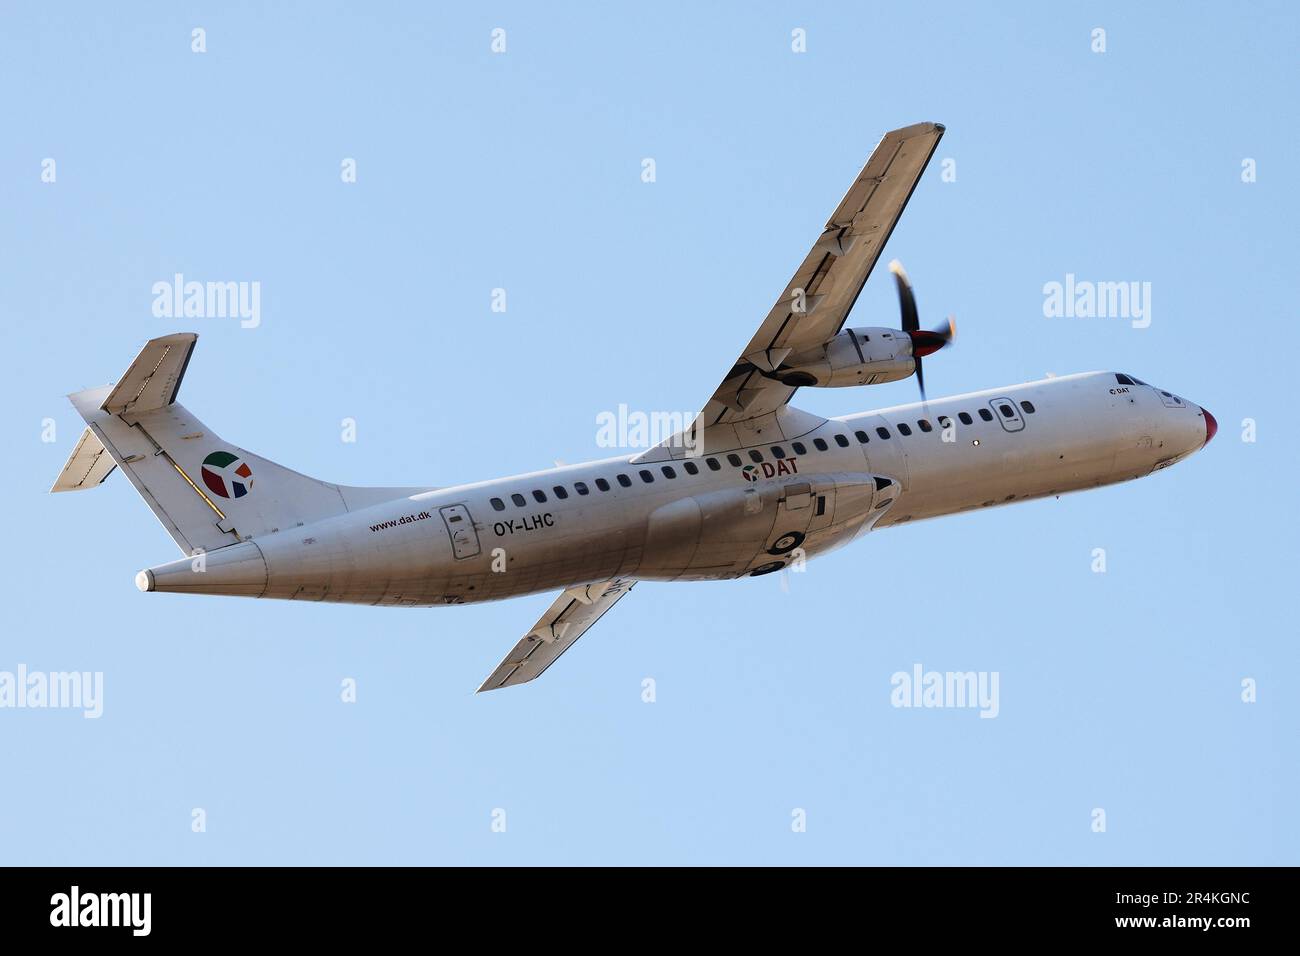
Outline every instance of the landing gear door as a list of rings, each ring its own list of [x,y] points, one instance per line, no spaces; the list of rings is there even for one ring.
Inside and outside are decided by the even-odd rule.
[[[478,555],[481,549],[476,529],[465,505],[456,504],[440,508],[440,513],[448,532],[455,559],[463,559]]]
[[[776,520],[766,543],[765,554],[776,557],[783,557],[790,554],[803,543],[810,523],[814,516],[817,498],[813,484],[806,481],[792,481],[781,487],[778,500]]]
[[[819,531],[830,526],[834,518],[836,499],[836,486],[834,481],[830,479],[825,479],[814,484],[812,492],[812,513],[808,527],[809,532]]]
[[[812,485],[808,482],[790,482],[783,487],[780,502],[785,511],[794,512],[812,507]]]

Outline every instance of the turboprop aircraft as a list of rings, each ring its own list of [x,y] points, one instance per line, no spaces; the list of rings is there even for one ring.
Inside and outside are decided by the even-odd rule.
[[[1216,419],[1203,408],[1125,373],[1089,372],[933,400],[924,398],[923,359],[950,343],[954,329],[921,330],[913,290],[900,264],[890,263],[901,305],[901,328],[843,326],[945,129],[926,122],[890,132],[881,140],[775,305],[733,362],[691,427],[647,451],[449,488],[345,487],[307,477],[222,440],[175,400],[198,336],[184,332],[151,339],[117,384],[78,392],[69,397],[88,425],[52,490],[69,491],[95,487],[119,466],[187,556],[139,572],[140,590],[401,606],[459,605],[559,589],[559,596],[478,689],[487,691],[537,678],[639,581],[717,580],[769,574],[891,525],[1121,482],[1165,468],[1203,447],[1216,434]],[[861,386],[898,380],[916,374],[922,402],[827,419],[790,405],[798,388]]]

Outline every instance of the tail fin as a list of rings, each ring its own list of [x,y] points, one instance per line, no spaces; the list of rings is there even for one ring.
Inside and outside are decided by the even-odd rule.
[[[223,441],[175,400],[197,338],[195,333],[179,333],[150,340],[118,384],[77,392],[68,397],[89,426],[51,491],[83,490],[101,483],[118,465],[184,552],[210,551],[261,535],[292,528],[359,508],[431,490],[427,488],[361,488],[336,485],[310,478]]]

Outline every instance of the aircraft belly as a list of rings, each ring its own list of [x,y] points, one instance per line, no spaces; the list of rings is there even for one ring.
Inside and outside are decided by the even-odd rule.
[[[740,487],[720,489],[666,503],[653,511],[647,522],[644,553],[632,574],[639,578],[657,580],[715,579],[735,576],[743,572],[755,555],[762,550],[775,522],[780,486],[765,481]]]
[[[756,571],[762,573],[831,549],[852,540],[872,514],[878,482],[876,476],[860,471],[800,475],[784,481],[761,480],[740,488],[722,489],[668,503],[650,514],[643,560],[634,573],[639,578],[666,580],[709,580],[730,578]],[[881,487],[890,488],[889,501],[896,497],[898,485],[881,478]]]

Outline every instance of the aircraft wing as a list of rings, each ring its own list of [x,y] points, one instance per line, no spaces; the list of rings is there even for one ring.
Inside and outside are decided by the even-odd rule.
[[[479,688],[479,692],[525,683],[538,677],[588,630],[611,607],[632,589],[636,581],[624,578],[616,578],[606,582],[568,589],[562,593],[525,637],[521,639]]]
[[[796,389],[762,374],[777,369],[788,355],[819,346],[838,334],[943,134],[942,124],[922,123],[889,132],[883,137],[829,220],[820,237],[704,409],[700,420],[704,427],[754,418],[772,412],[788,402]]]

